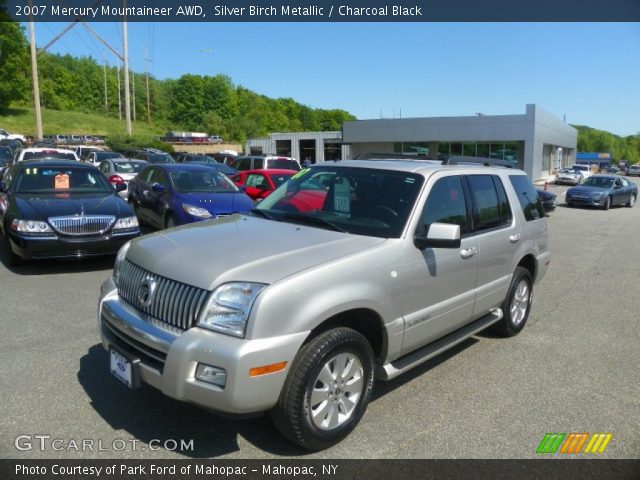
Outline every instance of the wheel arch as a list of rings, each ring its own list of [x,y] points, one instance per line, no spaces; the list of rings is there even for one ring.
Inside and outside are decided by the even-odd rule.
[[[528,270],[531,275],[533,282],[535,283],[537,275],[538,269],[538,263],[535,257],[531,254],[528,254],[521,258],[517,265],[517,266],[522,267]]]
[[[305,344],[309,342],[322,333],[340,327],[350,328],[356,331],[365,337],[369,343],[376,359],[382,358],[386,355],[388,342],[386,330],[383,323],[382,318],[377,312],[369,308],[354,308],[335,314],[328,318],[311,330],[304,343]]]

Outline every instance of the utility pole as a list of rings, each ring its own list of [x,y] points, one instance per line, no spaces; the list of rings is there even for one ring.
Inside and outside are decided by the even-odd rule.
[[[118,99],[118,116],[119,120],[122,120],[122,114],[121,97],[121,93],[120,72],[120,65],[118,62],[117,67],[117,79]]]
[[[125,94],[125,112],[126,132],[129,136],[132,134],[131,115],[129,76],[128,46],[126,17],[123,15],[122,29],[123,37],[124,82]],[[123,11],[126,11],[126,0],[122,0]]]
[[[107,85],[106,64],[106,60],[104,56],[104,51],[102,53],[103,59],[103,63],[104,85],[104,92],[105,112],[105,116],[108,116],[108,94]]]
[[[145,69],[146,85],[147,107],[147,121],[149,125],[151,122],[150,97],[149,88],[149,76],[147,66],[147,62],[150,62],[150,59],[148,57],[148,50],[149,49],[145,48]]]
[[[135,123],[136,119],[136,105],[135,84],[135,72],[131,72],[132,82],[132,98],[133,120]]]
[[[33,92],[36,127],[36,140],[42,140],[43,136],[43,131],[40,104],[39,84],[38,77],[37,58],[35,34],[35,28],[32,17],[29,23],[31,59],[32,72]],[[31,0],[29,2],[30,10],[33,11]]]

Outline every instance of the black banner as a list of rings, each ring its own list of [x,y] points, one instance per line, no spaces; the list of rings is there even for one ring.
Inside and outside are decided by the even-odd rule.
[[[404,480],[431,479],[446,480],[487,479],[549,480],[560,479],[640,480],[640,460],[608,460],[554,459],[550,460],[283,460],[279,461],[235,460],[73,460],[0,460],[0,476],[1,480],[34,479],[83,480],[88,479],[123,480],[159,479],[184,480],[238,479],[246,480],[285,479],[378,480]]]
[[[256,0],[252,1],[214,0],[25,0],[14,1],[7,0],[5,10],[9,18],[21,22],[68,22],[79,20],[90,22],[119,22],[125,17],[128,22],[446,22],[450,21],[463,22],[517,22],[532,21],[536,22],[579,21],[610,22],[640,22],[640,0],[537,0],[533,1],[511,0],[308,0]]]

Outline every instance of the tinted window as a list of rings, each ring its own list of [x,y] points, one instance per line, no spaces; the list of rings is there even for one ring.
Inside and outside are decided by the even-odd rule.
[[[510,219],[510,212],[503,187],[498,177],[490,175],[469,175],[467,179],[472,199],[473,209],[474,231],[490,229],[502,226],[508,224]]]
[[[152,171],[147,182],[148,184],[152,185],[155,183],[166,185],[166,178],[164,172],[158,168],[156,168],[152,170]]]
[[[300,170],[300,166],[297,161],[293,160],[285,159],[269,159],[267,168],[274,169],[283,169],[296,170],[296,171]]]
[[[512,185],[516,193],[524,214],[526,220],[529,221],[541,218],[545,215],[543,208],[538,198],[537,192],[533,185],[527,176],[523,175],[510,175],[509,178]]]
[[[424,226],[424,233],[428,232],[429,226],[433,223],[443,223],[460,225],[460,234],[469,233],[468,217],[465,197],[460,176],[451,176],[437,180],[430,192],[425,205],[422,215],[422,223]]]
[[[251,159],[249,158],[240,158],[234,166],[237,170],[250,170],[251,168]]]
[[[175,163],[175,162],[171,156],[167,154],[149,154],[146,160],[151,163]]]
[[[101,152],[95,152],[95,158],[98,162],[99,161],[111,158],[123,158],[123,155],[119,153],[115,152],[107,152],[103,151]]]
[[[270,176],[275,188],[279,187],[282,184],[292,177],[293,174],[279,174],[275,175],[275,174]]]
[[[253,169],[263,169],[264,167],[264,159],[262,158],[255,158],[253,164]]]

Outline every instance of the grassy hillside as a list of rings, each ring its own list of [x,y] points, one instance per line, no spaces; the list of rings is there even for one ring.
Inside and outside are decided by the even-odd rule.
[[[102,115],[81,113],[77,112],[42,109],[43,130],[45,135],[58,134],[81,134],[110,135],[124,133],[125,129],[124,117],[120,120]],[[12,108],[8,111],[0,112],[0,127],[12,132],[31,136],[35,135],[35,114],[33,108]],[[149,126],[144,118],[132,123],[133,134],[148,135],[162,135],[165,131],[164,127],[153,123]]]

